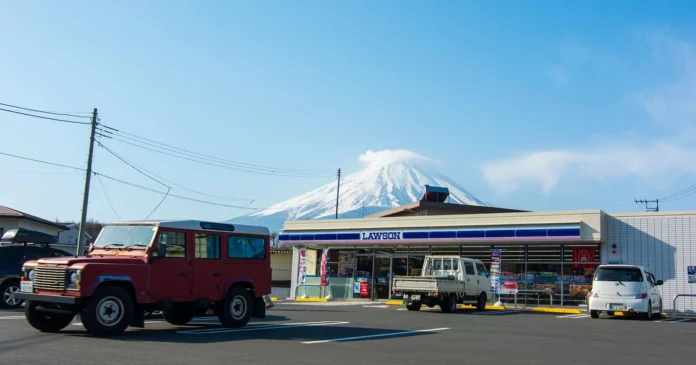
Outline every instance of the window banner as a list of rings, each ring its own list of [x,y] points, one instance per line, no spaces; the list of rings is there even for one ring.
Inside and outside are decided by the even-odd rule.
[[[307,262],[306,252],[306,248],[299,248],[299,257],[298,280],[299,284],[305,284],[306,280]]]
[[[576,248],[572,248],[572,258],[573,262],[572,267],[575,268],[592,268],[598,266],[595,264],[591,264],[596,261],[596,248],[590,248],[586,247],[580,248],[574,247]]]
[[[491,261],[490,268],[491,290],[492,294],[500,295],[500,277],[502,261],[501,256],[501,249],[491,249]]]
[[[327,248],[323,249],[321,259],[321,279],[320,286],[328,286],[329,274],[328,276],[329,266],[329,249]]]

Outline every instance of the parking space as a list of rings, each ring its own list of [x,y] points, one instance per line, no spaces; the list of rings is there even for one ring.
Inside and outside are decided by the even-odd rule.
[[[148,319],[144,329],[130,329],[122,336],[114,338],[97,338],[87,334],[77,319],[70,327],[56,334],[40,333],[29,327],[20,311],[0,311],[0,359],[3,363],[74,364],[92,364],[98,355],[100,364],[146,361],[153,364],[172,364],[202,362],[211,364],[244,362],[256,364],[298,363],[316,364],[329,362],[333,364],[353,364],[357,362],[419,364],[432,362],[433,357],[439,362],[540,364],[555,361],[571,364],[602,363],[648,363],[673,359],[689,362],[696,352],[690,345],[696,333],[696,323],[690,319],[662,319],[650,321],[629,317],[605,317],[595,320],[585,315],[560,315],[513,311],[488,311],[460,310],[452,314],[441,313],[439,308],[423,308],[418,312],[403,311],[401,306],[355,304],[345,305],[278,305],[269,311],[266,319],[252,321],[247,327],[239,329],[222,328],[215,317],[197,317],[188,326],[173,326],[156,316]]]

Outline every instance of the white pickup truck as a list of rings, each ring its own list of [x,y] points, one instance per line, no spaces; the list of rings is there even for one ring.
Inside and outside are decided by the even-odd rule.
[[[392,289],[395,294],[403,294],[403,301],[409,311],[418,311],[424,303],[431,308],[438,304],[443,312],[448,313],[455,312],[457,304],[471,304],[476,306],[478,310],[484,310],[488,299],[491,295],[491,287],[490,276],[484,265],[480,260],[465,258],[458,256],[426,256],[421,276],[394,276]]]

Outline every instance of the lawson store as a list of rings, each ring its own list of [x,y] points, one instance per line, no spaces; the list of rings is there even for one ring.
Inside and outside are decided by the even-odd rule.
[[[584,304],[597,266],[602,263],[642,265],[653,272],[657,279],[666,282],[660,287],[665,310],[671,310],[673,297],[677,294],[696,294],[696,275],[689,275],[689,270],[696,271],[696,211],[611,214],[598,210],[546,212],[528,212],[466,206],[437,202],[420,201],[361,219],[287,221],[279,237],[279,243],[293,247],[291,296],[317,298],[330,296],[335,300],[384,300],[401,298],[391,292],[391,279],[396,275],[420,275],[425,255],[451,254],[480,259],[490,268],[491,250],[501,250],[500,301],[512,303],[516,291],[519,304],[576,307]],[[677,303],[678,312],[692,312],[696,310],[696,301],[691,298],[680,298]]]

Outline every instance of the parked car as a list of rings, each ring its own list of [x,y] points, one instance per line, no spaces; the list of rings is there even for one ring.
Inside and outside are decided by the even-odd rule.
[[[598,318],[602,312],[612,315],[618,312],[640,313],[647,319],[653,319],[655,315],[660,315],[662,311],[662,298],[657,286],[663,285],[663,280],[656,280],[654,274],[641,266],[625,265],[600,265],[597,269],[593,279],[592,290],[589,294],[589,303],[588,308],[592,318]]]
[[[263,297],[271,292],[270,233],[266,227],[236,225],[196,221],[139,221],[109,224],[104,227],[86,257],[42,259],[25,263],[18,298],[28,300],[24,306],[26,319],[31,326],[43,332],[57,332],[69,325],[77,313],[86,330],[96,336],[110,336],[122,334],[129,326],[144,328],[144,313],[159,310],[167,322],[176,325],[185,325],[195,317],[212,309],[225,327],[244,327],[252,317],[265,318],[265,305]]]
[[[392,289],[395,294],[403,294],[403,301],[409,311],[418,311],[423,304],[432,307],[439,305],[442,311],[448,313],[454,312],[458,303],[475,305],[478,310],[484,310],[488,299],[491,295],[491,285],[490,276],[483,263],[479,260],[457,256],[440,255],[442,256],[426,256],[421,276],[394,276]]]
[[[2,237],[0,248],[0,293],[2,293],[2,300],[0,300],[0,308],[5,309],[13,309],[21,307],[24,302],[15,295],[20,289],[20,280],[22,276],[22,267],[25,262],[42,258],[72,256],[71,254],[65,251],[49,247],[46,242],[55,243],[55,237],[38,232],[21,229],[8,230]]]

